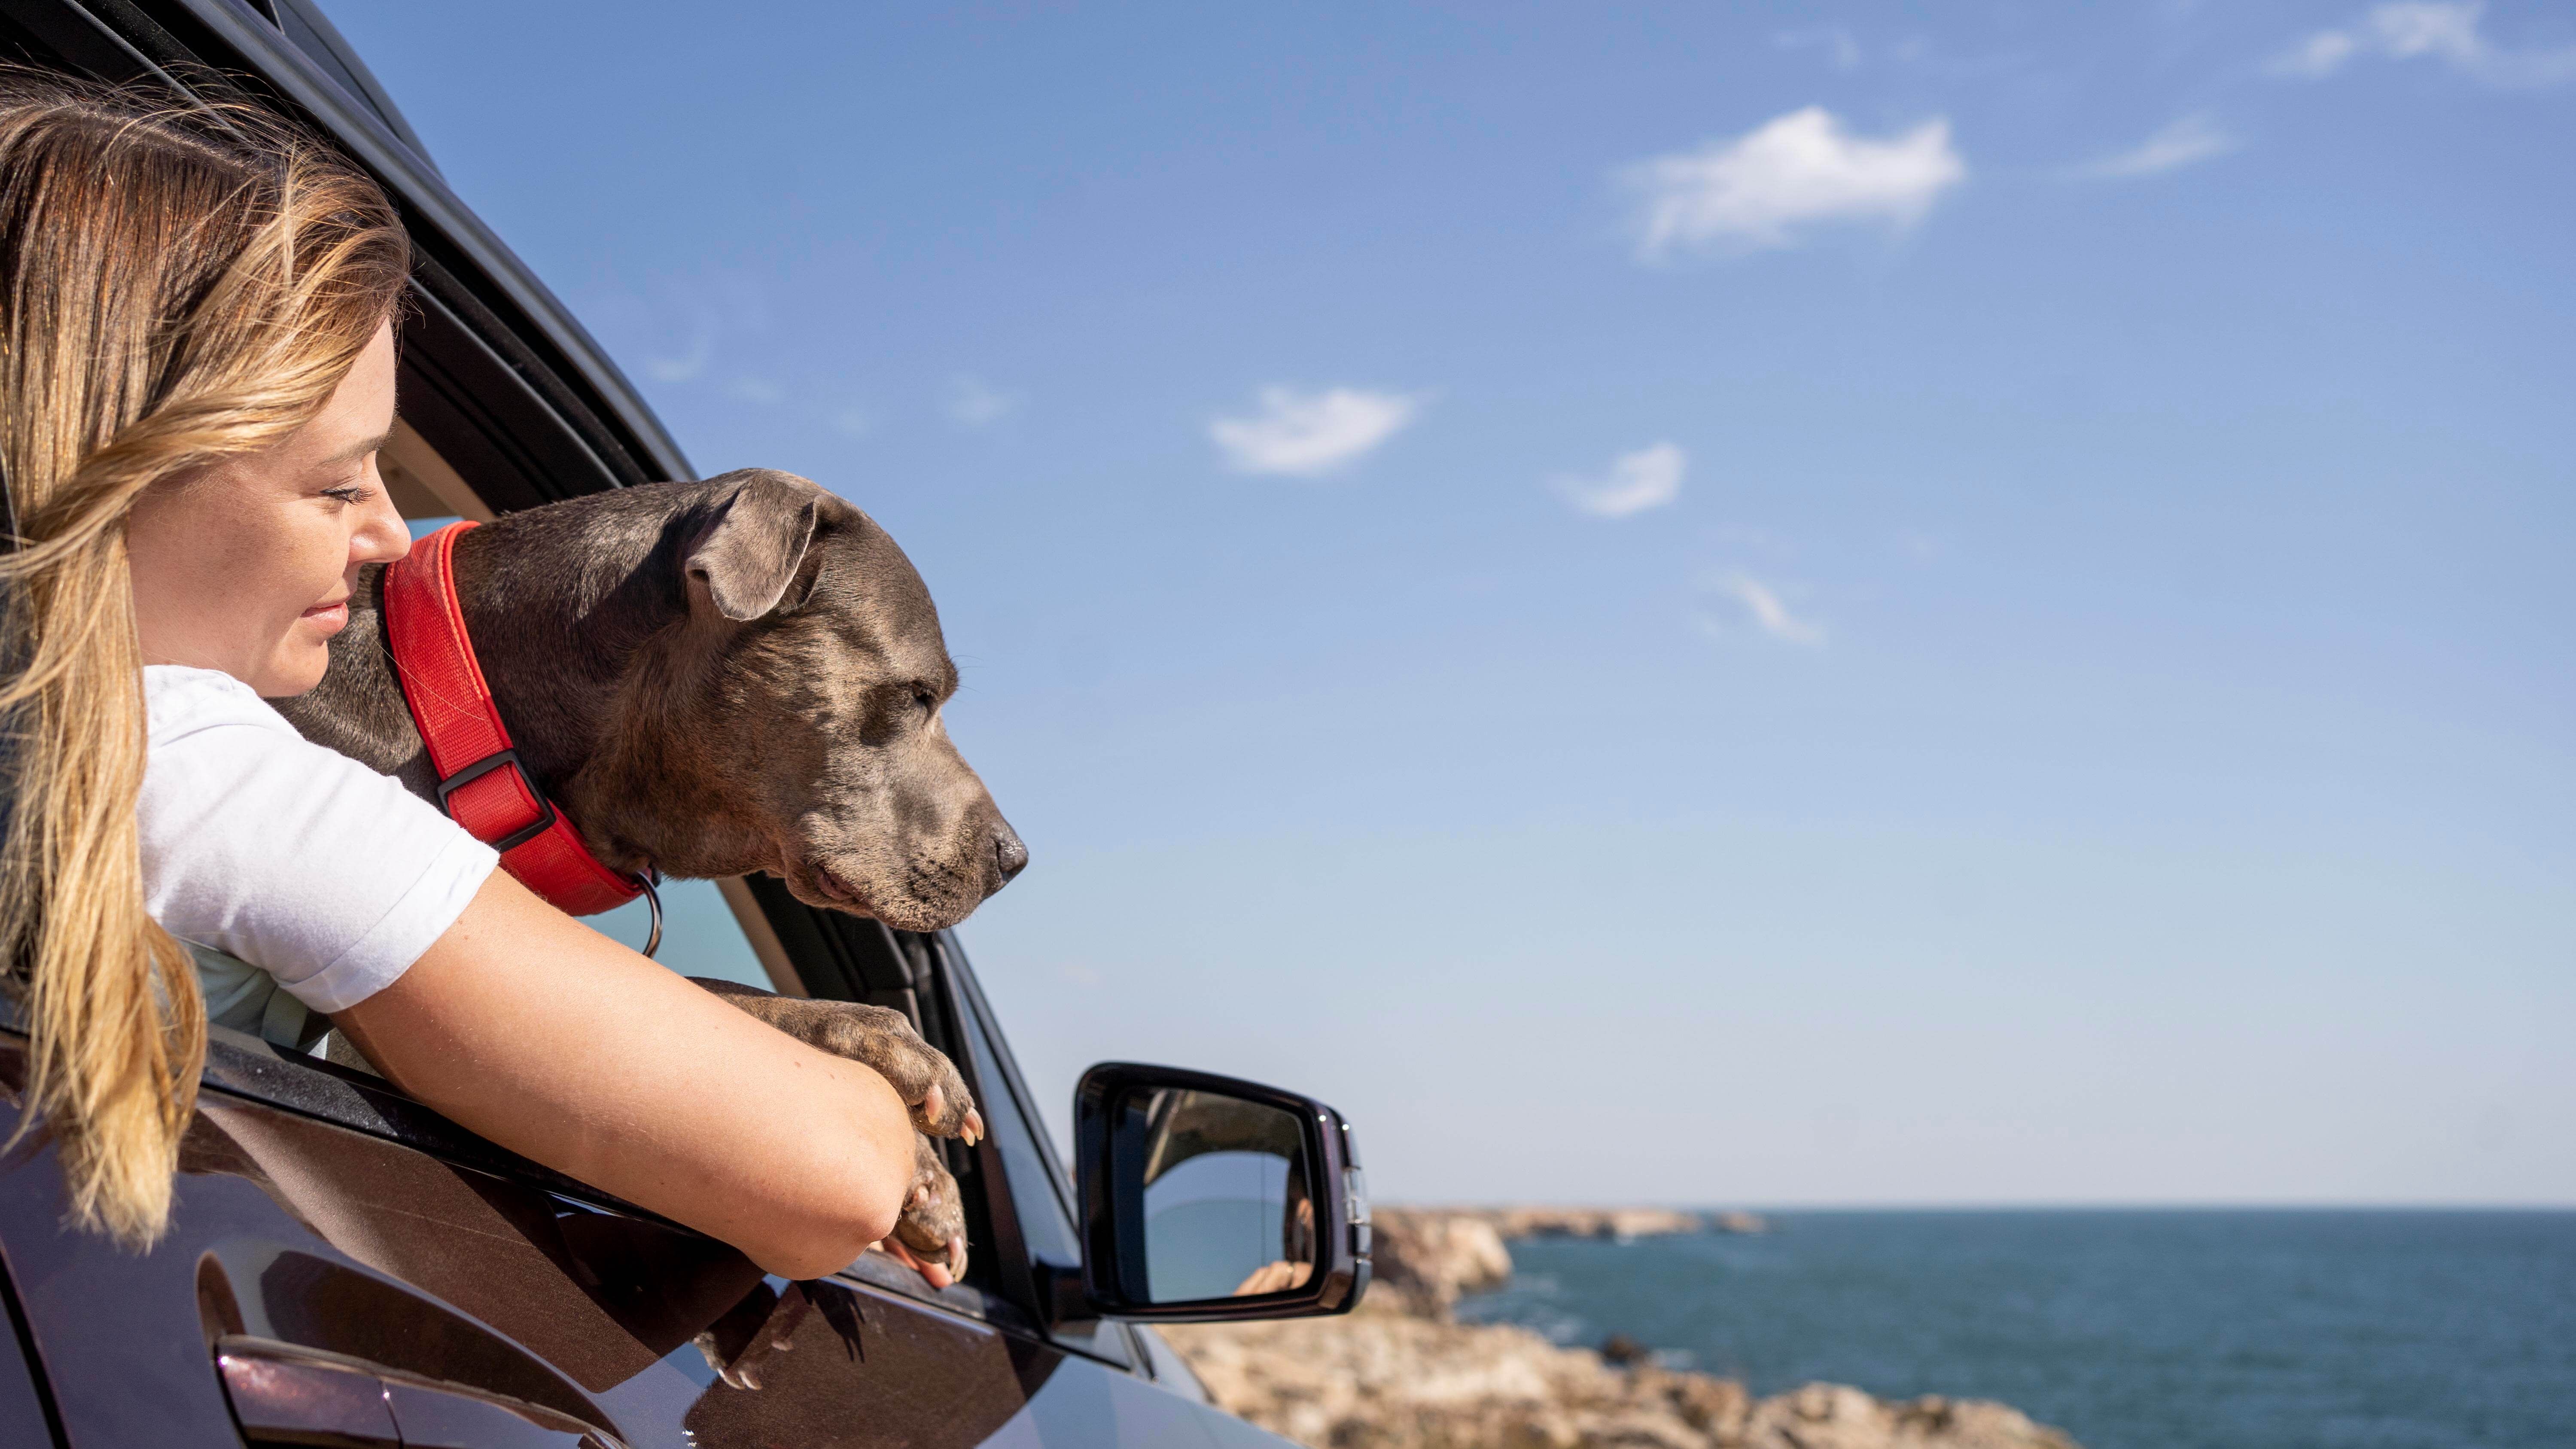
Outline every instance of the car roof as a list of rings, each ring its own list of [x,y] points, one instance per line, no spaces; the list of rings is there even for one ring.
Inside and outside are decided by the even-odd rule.
[[[250,7],[276,24],[293,46],[318,65],[389,128],[415,155],[435,172],[435,162],[396,104],[354,49],[312,0],[248,0]]]
[[[335,142],[384,186],[412,234],[417,258],[412,312],[405,322],[404,410],[408,420],[416,402],[441,451],[476,476],[478,490],[497,508],[519,507],[608,487],[696,476],[678,445],[605,351],[520,259],[450,190],[420,138],[353,48],[310,0],[0,0],[0,36],[27,57],[113,80],[151,80],[193,93],[229,92],[277,107]]]

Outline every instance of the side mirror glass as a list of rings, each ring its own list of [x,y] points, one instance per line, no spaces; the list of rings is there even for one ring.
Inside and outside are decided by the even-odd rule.
[[[1348,1312],[1364,1291],[1368,1272],[1367,1203],[1349,1128],[1331,1108],[1309,1098],[1252,1083],[1170,1068],[1105,1063],[1086,1073],[1076,1093],[1077,1174],[1083,1206],[1084,1290],[1088,1311],[1125,1318],[1173,1321],[1287,1317]]]

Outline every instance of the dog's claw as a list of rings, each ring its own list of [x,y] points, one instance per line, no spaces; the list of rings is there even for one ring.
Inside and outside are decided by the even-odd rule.
[[[964,1145],[972,1146],[978,1143],[985,1135],[985,1124],[978,1111],[970,1107],[967,1111],[959,1136]]]

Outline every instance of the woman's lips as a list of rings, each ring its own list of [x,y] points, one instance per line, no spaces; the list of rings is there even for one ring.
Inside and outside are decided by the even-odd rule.
[[[345,627],[348,621],[348,602],[345,599],[303,610],[302,619],[315,624],[327,634],[335,634]]]

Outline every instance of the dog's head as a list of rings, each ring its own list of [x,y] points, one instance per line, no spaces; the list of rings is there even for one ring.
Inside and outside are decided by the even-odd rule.
[[[700,504],[674,521],[670,543],[687,617],[661,632],[624,681],[604,770],[582,792],[616,818],[596,823],[673,875],[704,877],[771,871],[807,904],[872,916],[898,928],[926,931],[952,926],[1024,868],[1028,852],[945,731],[941,711],[958,684],[928,589],[891,537],[858,509],[807,480],[775,471],[749,470],[710,481]]]

